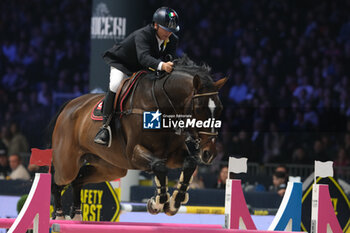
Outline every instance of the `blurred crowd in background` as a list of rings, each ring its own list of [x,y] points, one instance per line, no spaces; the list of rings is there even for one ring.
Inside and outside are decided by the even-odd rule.
[[[227,76],[229,80],[220,93],[224,108],[222,119],[223,123],[218,144],[218,157],[215,162],[218,174],[220,161],[227,161],[229,156],[248,156],[249,162],[287,164],[312,164],[315,159],[323,161],[333,160],[336,166],[350,167],[350,65],[350,0],[338,1],[315,1],[242,0],[198,1],[184,0],[180,2],[173,0],[163,1],[149,0],[145,11],[150,23],[153,11],[163,4],[173,8],[179,13],[181,28],[178,55],[185,53],[197,63],[206,63],[211,66],[214,80]],[[61,103],[60,97],[64,96],[73,98],[89,92],[90,19],[92,2],[85,0],[34,0],[27,2],[16,0],[0,1],[0,47],[0,152],[8,155],[26,152],[32,147],[45,147],[45,128]]]
[[[220,93],[225,107],[221,136],[224,153],[223,159],[227,160],[228,155],[240,155],[248,157],[250,162],[265,163],[269,162],[284,163],[312,164],[313,160],[335,160],[337,165],[348,166],[350,157],[350,96],[349,92],[350,56],[350,18],[347,12],[350,8],[350,1],[217,1],[200,4],[196,1],[186,1],[178,7],[184,26],[181,39],[181,50],[197,61],[204,61],[211,65],[216,78],[229,76],[229,82]]]

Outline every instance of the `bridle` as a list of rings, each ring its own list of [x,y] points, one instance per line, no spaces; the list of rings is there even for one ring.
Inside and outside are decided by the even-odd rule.
[[[192,110],[194,113],[194,108],[193,99],[201,97],[212,96],[212,95],[216,95],[218,94],[217,90],[216,92],[209,92],[205,93],[195,94],[192,96]],[[210,132],[202,131],[198,131],[198,134],[208,135],[209,136],[213,136],[217,137],[218,136],[218,132]]]
[[[176,134],[185,136],[185,140],[191,143],[196,147],[194,148],[199,149],[205,145],[211,140],[217,138],[218,134],[218,132],[196,131],[195,129],[193,133],[193,131],[185,129],[186,130],[180,129],[175,129]],[[178,114],[177,113],[176,109],[165,88],[165,84],[170,77],[171,76],[165,73],[164,73],[159,75],[159,77],[154,79],[152,85],[151,91],[153,99],[154,100],[157,107],[157,109],[161,110],[160,105],[157,98],[155,93],[156,85],[156,81],[162,79],[164,80],[161,87],[161,91],[162,91],[165,98],[171,107],[176,116]],[[194,93],[191,99],[191,112],[187,114],[193,115],[194,111],[194,99],[204,97],[218,95],[219,91],[213,91],[215,92],[199,93]],[[143,111],[141,110],[136,109],[132,109],[132,102],[131,105],[131,113],[135,113],[142,114]],[[205,140],[207,141],[202,142],[200,135],[205,135],[210,136]]]
[[[192,140],[196,145],[196,149],[198,149],[205,145],[211,140],[217,138],[218,134],[218,132],[197,131],[194,131],[198,134],[197,135],[193,137],[194,136],[187,135],[187,140]],[[218,95],[219,92],[215,91],[217,92],[211,92],[194,94],[191,99],[191,107],[192,111],[191,116],[194,112],[194,99],[196,98],[205,97],[209,96]],[[198,136],[200,135],[205,135],[209,136],[206,141],[201,143],[202,139]],[[193,139],[189,139],[190,136]]]

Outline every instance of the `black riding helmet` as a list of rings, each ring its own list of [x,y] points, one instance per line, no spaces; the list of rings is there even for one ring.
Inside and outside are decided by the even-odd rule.
[[[179,26],[179,19],[177,14],[173,9],[166,7],[160,7],[162,8],[158,8],[153,15],[153,23],[155,23],[159,24],[160,27],[166,30],[174,33],[179,31],[180,27]]]

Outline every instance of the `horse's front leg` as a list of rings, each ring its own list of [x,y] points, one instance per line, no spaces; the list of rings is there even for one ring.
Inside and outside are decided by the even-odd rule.
[[[154,157],[152,153],[144,147],[140,145],[135,145],[134,151],[132,160],[133,164],[138,166],[141,170],[150,170],[155,174],[154,179],[156,186],[156,191],[155,196],[148,200],[147,206],[148,212],[152,214],[157,214],[162,211],[164,206],[169,200],[170,196],[168,192],[168,179],[167,177],[168,169],[165,164],[165,160],[157,159],[159,158]]]
[[[164,211],[167,215],[171,216],[176,214],[180,208],[181,204],[185,204],[188,202],[189,198],[187,191],[192,180],[192,176],[194,172],[197,167],[198,162],[197,161],[197,157],[194,155],[189,155],[185,158],[184,163],[178,184],[171,197],[164,207]]]

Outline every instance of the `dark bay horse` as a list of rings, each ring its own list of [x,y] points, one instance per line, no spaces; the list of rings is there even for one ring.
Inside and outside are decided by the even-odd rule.
[[[180,120],[179,115],[191,115],[193,119],[204,121],[210,119],[218,119],[223,107],[218,96],[218,91],[226,81],[226,77],[213,83],[209,68],[205,66],[198,66],[186,57],[174,61],[174,71],[161,78],[150,72],[141,78],[132,96],[126,98],[125,107],[130,112],[121,118],[117,117],[114,122],[119,121],[120,126],[116,127],[117,123],[112,124],[113,132],[113,140],[110,148],[93,143],[94,137],[102,123],[98,121],[91,120],[90,114],[95,105],[104,97],[99,94],[87,94],[70,101],[62,108],[57,116],[52,136],[54,179],[52,190],[55,208],[54,214],[57,219],[62,218],[61,192],[65,185],[71,184],[73,191],[73,203],[71,215],[77,219],[81,218],[80,201],[80,192],[84,184],[115,180],[126,175],[128,169],[135,169],[153,172],[156,186],[156,194],[148,202],[148,211],[153,214],[163,211],[168,215],[176,214],[181,205],[188,201],[188,187],[191,181],[192,175],[199,162],[210,164],[216,155],[215,144],[218,130],[212,124],[207,128],[191,127],[184,129],[143,129],[143,111],[158,111],[164,114],[174,115],[176,120]],[[178,184],[171,197],[168,192],[167,183],[167,171],[174,168],[182,168]],[[132,109],[128,108],[132,101]]]

